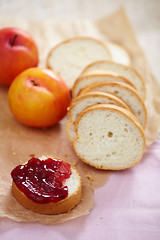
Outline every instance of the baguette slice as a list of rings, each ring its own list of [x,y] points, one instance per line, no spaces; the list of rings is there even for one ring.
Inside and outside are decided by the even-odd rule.
[[[73,208],[80,203],[82,196],[82,191],[81,178],[75,167],[71,166],[71,176],[64,182],[64,186],[68,186],[68,196],[65,198],[57,202],[41,203],[37,202],[32,199],[28,198],[28,196],[23,193],[17,186],[13,179],[12,183],[12,193],[15,199],[22,205],[26,208],[38,213],[51,215],[52,214],[59,214],[64,213],[69,211]],[[45,160],[48,158],[43,156],[40,160]],[[58,158],[53,158],[62,161],[64,161]]]
[[[145,137],[143,129],[133,114],[127,110],[118,106],[113,105],[109,104],[102,104],[98,105],[94,105],[87,108],[79,115],[75,123],[75,127],[77,136],[74,140],[74,148],[77,155],[81,160],[90,165],[94,167],[99,169],[112,170],[117,170],[129,168],[139,163],[140,160],[144,152],[145,146]]]
[[[82,76],[86,75],[89,70],[92,69],[98,69],[114,72],[126,78],[131,81],[136,88],[138,92],[143,99],[145,99],[146,92],[145,83],[143,79],[136,70],[128,66],[127,66],[109,61],[97,61],[95,62],[90,64],[85,68],[84,69],[80,76]]]
[[[84,68],[89,64],[95,61],[102,60],[110,60],[111,56],[109,51],[106,45],[102,42],[98,40],[92,38],[86,37],[77,37],[75,38],[69,39],[60,43],[50,50],[47,60],[47,67],[53,70],[59,74],[64,80],[70,89],[71,88],[72,88],[74,82],[78,77]]]
[[[105,82],[122,82],[128,84],[133,87],[135,88],[131,81],[122,76],[112,73],[100,73],[100,72],[96,74],[87,74],[89,75],[79,77],[75,82],[72,89],[72,96],[73,98],[79,95],[84,88],[94,83]]]
[[[74,124],[78,115],[87,107],[95,104],[99,104],[103,103],[110,104],[114,104],[118,106],[120,106],[129,110],[130,112],[130,109],[126,103],[118,97],[115,95],[109,93],[97,92],[88,92],[84,94],[79,96],[73,100],[71,105],[69,108],[68,113],[69,119],[66,126],[66,134],[70,142],[73,143],[73,141],[76,135],[75,128]]]
[[[111,42],[105,42],[105,43],[110,51],[111,53],[112,61],[118,63],[123,64],[128,66],[131,65],[131,60],[130,56],[128,52],[125,48],[118,44]]]
[[[82,94],[92,91],[99,91],[112,93],[116,95],[122,99],[130,108],[131,110],[137,118],[143,127],[144,128],[146,127],[147,119],[147,113],[145,105],[142,98],[141,97],[135,89],[128,85],[124,83],[105,83],[101,82],[103,83],[96,83],[89,86],[85,88],[84,89],[81,93]]]

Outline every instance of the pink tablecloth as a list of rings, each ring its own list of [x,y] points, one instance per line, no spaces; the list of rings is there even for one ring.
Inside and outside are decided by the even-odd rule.
[[[50,240],[54,239],[61,240],[63,239],[68,240],[74,239],[79,240],[84,239],[101,240],[105,239],[113,240],[111,239],[118,240],[122,239],[125,240],[156,240],[160,239],[160,136],[151,147],[147,149],[140,164],[130,169],[122,171],[116,171],[112,173],[107,183],[103,187],[99,188],[95,191],[95,206],[92,210],[89,215],[78,218],[64,223],[51,226],[44,226],[39,224],[19,223],[6,219],[2,219],[0,226],[0,239],[5,240],[20,240],[24,239],[28,240],[37,239],[45,239]]]

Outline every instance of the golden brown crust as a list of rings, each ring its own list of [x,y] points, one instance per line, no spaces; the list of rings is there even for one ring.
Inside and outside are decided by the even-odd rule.
[[[67,123],[66,122],[66,126],[65,131],[68,139],[71,144],[73,145],[73,141],[68,133],[69,126],[73,124],[75,124],[69,119]]]
[[[82,198],[82,188],[81,179],[79,174],[77,170],[72,165],[72,168],[74,168],[79,177],[79,186],[76,192],[75,192],[67,197],[67,198],[60,201],[56,203],[47,203],[43,204],[35,202],[27,197],[23,192],[19,190],[14,182],[13,180],[12,182],[12,193],[14,197],[20,204],[26,208],[31,210],[37,213],[52,215],[53,214],[61,214],[67,212],[68,212],[72,209],[77,205],[79,204]]]
[[[119,87],[127,89],[135,95],[136,95],[137,99],[138,98],[142,105],[144,110],[145,118],[144,128],[146,127],[147,121],[147,112],[144,102],[142,98],[137,91],[138,90],[136,90],[130,86],[128,84],[115,82],[116,83],[110,82],[111,83],[102,82],[100,83],[96,83],[92,84],[89,86],[85,88],[84,89],[81,94],[85,93],[92,90],[92,88],[94,92],[94,88],[107,85],[111,85],[111,84],[115,86],[119,86]]]
[[[118,63],[113,62],[108,60],[100,60],[102,61],[97,61],[90,64],[85,68],[84,69],[81,74],[82,77],[84,75],[87,70],[88,69],[93,66],[97,64],[98,63],[108,63],[120,66],[124,68],[125,69],[132,70],[140,79],[142,83],[144,90],[144,100],[146,96],[146,91],[145,82],[141,75],[136,71],[133,67],[125,65]]]
[[[78,130],[77,130],[80,119],[84,116],[86,112],[90,111],[99,110],[109,109],[115,111],[116,111],[122,114],[135,124],[138,129],[140,130],[142,138],[143,138],[143,148],[140,156],[138,160],[134,163],[125,167],[121,168],[117,167],[113,168],[105,168],[102,166],[98,166],[93,164],[89,162],[85,159],[80,156],[75,146],[76,140],[77,142],[79,138],[77,133],[76,135],[77,135],[75,139],[74,138],[73,146],[74,144],[74,149],[78,157],[84,162],[98,169],[107,170],[120,170],[133,167],[133,166],[137,165],[140,161],[143,155],[145,148],[146,144],[144,131],[141,125],[135,116],[129,111],[125,109],[115,105],[109,104],[98,104],[91,106],[87,108],[82,112],[79,115],[76,120],[75,124],[75,128],[76,134]]]
[[[91,37],[86,37],[79,36],[71,38],[70,38],[59,43],[52,48],[49,53],[47,59],[46,64],[49,69],[53,69],[52,68],[49,63],[49,59],[52,53],[55,49],[61,45],[62,45],[71,41],[78,39],[92,40],[97,42],[104,46],[104,49],[105,47],[107,54],[108,52],[108,57],[109,55],[110,59],[112,59],[111,54],[108,48],[104,42],[97,39],[95,39]]]
[[[78,82],[84,81],[82,80],[88,78],[101,77],[106,77],[111,78],[113,79],[114,77],[115,82],[121,82],[120,79],[123,80],[121,81],[133,87],[134,88],[136,88],[132,82],[126,78],[120,75],[116,75],[109,73],[104,73],[102,74],[88,74],[84,76],[80,76],[75,82],[72,88],[72,94],[73,98],[77,96],[82,92],[84,88],[80,89],[77,95],[75,93],[76,86],[80,83]]]

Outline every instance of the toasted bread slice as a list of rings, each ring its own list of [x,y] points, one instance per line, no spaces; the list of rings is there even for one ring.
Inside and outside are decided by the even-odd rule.
[[[26,208],[38,213],[45,214],[59,214],[64,213],[69,211],[73,208],[78,204],[80,203],[82,196],[82,189],[81,178],[75,167],[74,167],[70,165],[71,169],[71,173],[70,177],[65,180],[62,187],[68,188],[68,196],[60,201],[54,202],[51,201],[46,203],[37,202],[36,199],[30,198],[19,188],[14,180],[14,178],[12,182],[12,193],[15,199],[22,205]],[[32,189],[28,183],[27,177],[26,180],[25,186],[29,186],[28,187],[28,191],[34,191],[29,189]],[[41,177],[41,173],[40,171],[36,177],[42,178]],[[39,159],[42,160],[46,160],[47,158],[48,157],[43,157]],[[62,161],[64,161],[58,158],[54,158],[54,159]],[[52,185],[49,181],[49,186],[53,186]],[[42,172],[43,176],[44,174],[44,169]],[[42,198],[43,198],[43,194],[42,196],[38,196]],[[42,186],[43,189],[46,186]],[[57,182],[59,181],[57,178]]]
[[[107,60],[111,59],[111,56],[109,51],[106,45],[102,42],[96,39],[87,37],[74,37],[76,38],[69,39],[60,43],[50,50],[47,60],[47,67],[53,70],[62,77],[70,89],[73,85],[75,81],[78,77],[84,68],[89,64],[95,61],[102,60]]]
[[[88,92],[82,95],[81,95],[73,100],[71,105],[69,108],[68,113],[69,119],[66,126],[66,133],[68,138],[71,143],[73,143],[74,138],[76,135],[75,131],[74,124],[78,115],[87,107],[96,104],[106,103],[109,104],[115,104],[115,105],[123,107],[129,110],[130,112],[130,109],[126,103],[118,97],[115,95],[109,93],[97,92]]]
[[[75,123],[76,137],[74,140],[73,145],[76,153],[79,158],[86,163],[94,167],[99,169],[112,170],[117,170],[129,168],[139,163],[140,159],[141,159],[144,152],[145,146],[145,137],[143,129],[133,114],[127,110],[118,106],[113,105],[109,104],[101,104],[97,105],[94,105],[87,108],[79,114]]]
[[[137,71],[131,67],[121,64],[116,63],[109,61],[97,61],[95,62],[90,64],[85,68],[81,74],[81,76],[86,75],[89,70],[92,69],[99,69],[114,72],[126,78],[131,81],[136,88],[138,92],[143,99],[145,99],[146,93],[145,83],[143,79]]]
[[[142,98],[141,97],[135,89],[128,85],[124,83],[120,83],[116,82],[118,83],[96,83],[89,86],[85,88],[84,89],[81,93],[82,94],[86,92],[95,91],[99,91],[112,93],[116,95],[122,99],[130,108],[131,110],[137,118],[143,127],[144,128],[146,127],[147,119],[147,113],[145,105]]]

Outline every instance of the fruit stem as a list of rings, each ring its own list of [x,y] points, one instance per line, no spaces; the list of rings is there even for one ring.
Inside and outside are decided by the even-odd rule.
[[[12,41],[11,42],[11,46],[14,46],[15,40],[18,36],[18,34],[15,34]]]
[[[31,81],[32,82],[34,86],[38,86],[38,85],[33,78]]]

